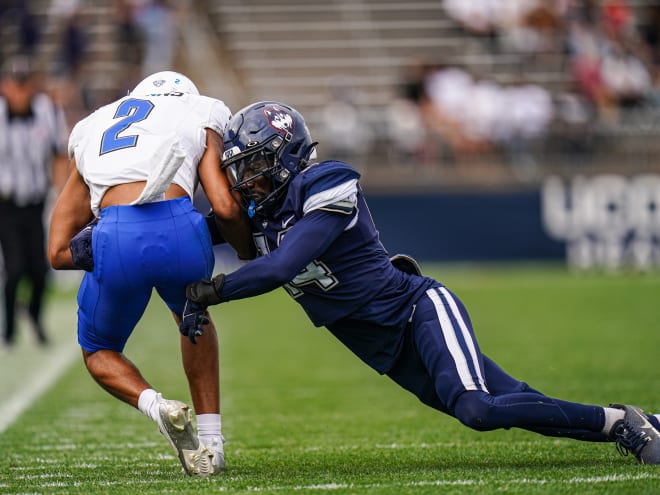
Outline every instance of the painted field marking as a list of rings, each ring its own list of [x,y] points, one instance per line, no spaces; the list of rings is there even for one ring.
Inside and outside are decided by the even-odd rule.
[[[19,322],[19,329],[22,342],[17,343],[16,347],[0,358],[0,374],[10,378],[5,385],[12,385],[11,388],[3,389],[0,395],[0,433],[4,432],[20,415],[26,409],[54,384],[73,363],[80,352],[75,336],[76,320],[76,301],[74,295],[69,301],[60,297],[53,297],[47,304],[44,315],[44,321],[51,343],[47,348],[38,348],[30,342],[31,333],[24,321]]]

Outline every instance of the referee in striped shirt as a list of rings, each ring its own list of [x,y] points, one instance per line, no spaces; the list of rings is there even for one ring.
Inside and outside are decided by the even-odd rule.
[[[17,289],[20,281],[24,278],[29,282],[31,289],[28,311],[39,344],[47,344],[47,338],[40,319],[43,299],[49,270],[45,253],[44,207],[51,188],[55,168],[66,167],[66,146],[68,130],[63,112],[53,102],[47,95],[38,91],[37,79],[27,58],[17,55],[2,63],[0,78],[0,244],[3,256],[4,312],[3,342],[5,347],[10,348],[15,339]]]

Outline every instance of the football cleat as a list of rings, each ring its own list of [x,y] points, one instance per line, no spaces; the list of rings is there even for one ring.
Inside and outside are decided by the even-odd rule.
[[[158,424],[160,432],[174,448],[186,474],[190,476],[198,476],[203,477],[213,475],[212,455],[205,446],[200,445],[197,436],[194,431],[189,408],[185,403],[175,400],[160,399],[159,408]]]
[[[617,442],[617,449],[622,455],[626,456],[632,453],[638,460],[641,464],[660,464],[660,432],[653,427],[642,410],[637,407],[629,405],[612,404],[611,407],[621,409],[625,411],[624,419],[616,424],[612,429],[611,437]]]
[[[224,447],[224,440],[221,436],[208,439],[200,440],[200,445],[207,449],[211,458],[212,472],[213,475],[221,473],[225,470]]]

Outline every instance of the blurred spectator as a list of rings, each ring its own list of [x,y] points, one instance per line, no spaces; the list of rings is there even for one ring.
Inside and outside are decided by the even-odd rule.
[[[357,102],[357,95],[355,86],[349,77],[337,77],[329,82],[329,95],[320,112],[319,119],[319,125],[324,154],[334,156],[341,160],[361,162],[360,157],[369,151],[373,135],[370,121],[362,112]]]
[[[85,71],[89,39],[87,34],[88,28],[84,14],[85,5],[79,0],[52,0],[48,11],[50,22],[57,30],[58,35],[57,39],[56,58],[51,60],[52,66],[50,71],[47,89],[49,94],[60,107],[64,109],[67,122],[74,123],[86,112],[90,105],[87,88],[87,75]]]
[[[137,6],[134,0],[115,0],[114,5],[115,35],[115,40],[116,58],[121,61],[121,73],[120,77],[125,87],[129,88],[134,87],[137,83],[143,79],[142,70],[143,61],[145,56],[145,38],[137,19]]]
[[[121,63],[122,72],[120,77],[127,88],[132,88],[143,79],[142,72],[142,62],[144,59],[145,43],[145,39],[137,20],[137,8],[135,0],[115,0],[115,7],[114,11],[115,21],[115,37],[116,57]]]
[[[576,9],[567,17],[568,25],[568,42],[570,66],[576,82],[578,90],[592,102],[597,110],[597,117],[603,120],[616,123],[620,118],[620,109],[637,106],[648,100],[653,87],[653,77],[652,68],[647,67],[645,59],[649,61],[648,50],[644,48],[642,38],[633,28],[632,13],[627,3],[622,0],[611,0],[603,3],[599,9],[589,2],[581,9]]]
[[[419,108],[412,100],[406,98],[398,97],[393,99],[386,109],[385,116],[386,133],[388,148],[394,163],[398,165],[408,166],[411,161],[425,163],[429,162],[427,130]]]
[[[0,30],[3,34],[7,30],[16,32],[15,39],[15,45],[8,54],[6,51],[8,47],[2,46],[3,55],[20,54],[28,56],[34,56],[41,36],[41,26],[39,26],[35,16],[29,7],[29,2],[21,0],[3,0],[0,4]]]
[[[542,3],[535,0],[517,0],[519,7],[518,11],[505,24],[501,22],[499,26],[499,37],[504,50],[512,50],[516,52],[533,56],[544,53],[558,50],[559,42],[560,20],[555,9],[552,4]]]
[[[503,118],[497,128],[497,134],[498,144],[505,152],[513,171],[519,180],[528,181],[537,179],[539,175],[539,166],[532,150],[533,147],[547,137],[555,112],[553,100],[548,90],[539,85],[526,82],[506,86],[503,90],[501,111]]]
[[[407,166],[411,161],[427,164],[433,161],[437,155],[435,143],[428,139],[428,127],[424,116],[425,108],[430,104],[426,90],[426,79],[433,66],[423,57],[414,57],[404,66],[403,79],[397,94],[386,107],[384,113],[386,144],[391,160],[397,165]]]
[[[594,134],[594,128],[592,124],[594,119],[593,108],[582,96],[572,91],[563,91],[555,96],[555,112],[556,118],[553,124],[553,132],[557,140],[554,144],[556,151],[570,155],[578,154],[583,155],[589,153],[593,150]]]
[[[0,240],[4,261],[4,320],[3,342],[5,346],[12,346],[15,338],[17,291],[20,281],[27,277],[31,287],[31,294],[28,306],[28,313],[38,340],[42,345],[48,341],[41,320],[41,311],[48,269],[45,253],[44,207],[54,178],[61,187],[66,173],[66,147],[68,130],[61,110],[56,107],[47,95],[40,93],[37,78],[27,58],[17,56],[9,59],[3,64],[1,72],[0,125]]]
[[[465,70],[457,66],[442,66],[428,76],[426,86],[430,104],[425,111],[425,120],[432,134],[446,146],[452,160],[458,162],[476,153],[485,151],[490,143],[475,129],[468,130],[466,124],[472,111],[476,111],[471,100],[475,93],[475,81],[472,75]]]
[[[651,62],[656,68],[660,66],[660,2],[655,3],[647,6],[642,17],[641,36],[649,49]]]
[[[484,36],[491,36],[494,34],[497,15],[500,4],[499,0],[443,0],[443,6],[448,15],[459,22],[467,31],[473,34]]]
[[[140,29],[144,40],[144,54],[142,62],[142,76],[173,67],[174,62],[175,48],[178,33],[176,21],[176,12],[169,0],[149,0],[143,4],[139,4],[135,12],[135,22]]]
[[[607,51],[603,55],[600,68],[604,87],[610,98],[619,107],[627,108],[641,105],[646,99],[652,88],[652,82],[651,75],[641,60],[623,46],[619,44],[610,44]]]
[[[428,139],[439,141],[449,150],[451,156],[456,162],[488,152],[503,151],[513,165],[525,164],[525,170],[518,167],[519,177],[527,179],[535,178],[536,171],[531,154],[531,147],[547,135],[555,113],[551,92],[541,86],[523,81],[512,85],[502,85],[490,78],[473,76],[459,66],[440,66],[427,74],[426,83],[427,102],[421,101],[420,115],[427,128]]]
[[[63,28],[62,39],[59,56],[59,71],[67,77],[74,79],[80,78],[80,73],[85,59],[87,43],[86,34],[86,27],[81,8],[79,7],[63,18]]]
[[[629,34],[633,28],[633,13],[627,1],[623,0],[604,0],[602,7],[602,23],[606,31],[610,32],[613,36],[624,36]]]

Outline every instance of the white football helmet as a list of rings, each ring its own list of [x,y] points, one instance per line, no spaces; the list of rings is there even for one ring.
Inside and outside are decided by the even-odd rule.
[[[148,76],[139,83],[130,94],[133,96],[146,96],[173,92],[177,92],[196,95],[200,94],[194,83],[187,77],[180,73],[172,71],[161,71]]]

